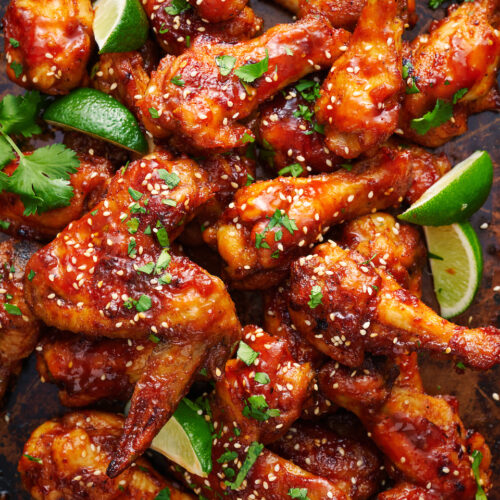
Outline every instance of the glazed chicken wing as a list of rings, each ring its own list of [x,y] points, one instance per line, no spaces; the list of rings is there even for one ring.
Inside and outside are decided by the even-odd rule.
[[[398,204],[415,183],[412,171],[413,150],[393,147],[383,147],[373,158],[357,163],[350,172],[342,169],[331,174],[303,178],[283,177],[268,181],[259,182],[238,191],[233,204],[225,211],[215,227],[204,232],[205,240],[216,247],[227,265],[225,270],[236,287],[254,289],[267,288],[277,283],[287,274],[290,263],[295,258],[306,253],[317,241],[321,241],[331,225]],[[435,173],[432,156],[427,154],[429,161],[420,163],[420,175],[424,166]]]
[[[311,255],[299,259],[292,265],[289,296],[289,312],[294,325],[315,347],[339,362],[352,367],[360,366],[365,350],[379,354],[388,354],[419,349],[455,356],[470,366],[479,369],[487,369],[500,362],[500,331],[493,327],[470,329],[449,322],[439,316],[416,297],[402,287],[385,271],[371,265],[370,261],[356,252],[343,250],[332,241],[317,247]]]
[[[349,33],[343,30],[334,30],[324,19],[311,17],[293,24],[277,25],[258,38],[235,44],[215,43],[208,37],[198,37],[190,49],[176,58],[165,57],[153,75],[146,95],[140,104],[145,110],[156,109],[159,117],[153,121],[164,130],[164,136],[174,133],[201,150],[210,151],[222,151],[243,145],[254,137],[252,131],[238,121],[250,116],[258,105],[292,82],[313,71],[330,65],[340,53],[340,48],[348,41]],[[152,134],[157,134],[157,127],[148,128]]]
[[[22,360],[30,355],[35,347],[39,332],[39,323],[30,310],[24,299],[23,286],[24,273],[26,264],[30,256],[39,248],[38,244],[10,239],[0,243],[0,262],[1,266],[0,279],[0,403],[5,395],[11,377],[20,371]]]
[[[411,89],[404,98],[399,125],[405,136],[420,144],[431,147],[436,147],[467,131],[467,119],[469,114],[488,109],[500,109],[500,99],[497,88],[496,79],[500,58],[500,33],[491,25],[498,9],[498,0],[478,0],[451,7],[449,15],[440,21],[434,21],[429,34],[420,35],[411,43],[404,60],[407,71],[407,89]],[[438,114],[441,119],[431,121],[430,125],[419,119],[437,108],[441,110]]]
[[[87,76],[86,66],[93,47],[93,35],[92,30],[93,12],[90,0],[49,0],[42,2],[35,0],[10,0],[4,19],[4,35],[7,64],[7,74],[11,80],[23,87],[37,89],[48,94],[65,94],[86,81]]]
[[[316,116],[320,124],[325,125],[326,141],[327,147],[336,154],[345,158],[354,158],[384,142],[396,129],[400,107],[400,93],[402,89],[401,67],[402,63],[402,42],[403,24],[397,14],[397,0],[367,0],[358,23],[351,38],[348,49],[333,65],[328,76],[322,85],[321,95],[316,104]]]
[[[95,411],[85,411],[66,415],[61,418],[45,422],[34,431],[25,445],[18,467],[25,487],[36,500],[70,499],[107,500],[131,499],[154,500],[161,491],[169,492],[169,500],[194,500],[192,495],[182,492],[156,472],[146,459],[139,458],[133,466],[114,480],[106,476],[106,467],[120,435],[123,424],[123,418],[117,415]]]
[[[435,491],[441,499],[466,500],[474,498],[477,486],[472,472],[469,456],[476,448],[484,455],[480,465],[481,477],[485,490],[489,488],[489,467],[491,455],[481,436],[476,433],[467,433],[458,415],[458,402],[451,396],[430,396],[424,393],[416,361],[416,353],[397,359],[400,373],[394,383],[370,364],[354,371],[337,363],[331,362],[323,367],[319,377],[321,390],[337,404],[354,412],[361,420],[375,442],[392,464],[388,471],[393,477],[405,479],[420,487]]]
[[[258,33],[262,26],[262,21],[250,7],[244,7],[246,0],[233,0],[224,2],[220,0],[206,0],[202,2],[196,1],[196,5],[189,5],[177,6],[176,2],[160,0],[145,0],[143,4],[158,42],[167,53],[174,54],[180,54],[190,47],[196,37],[201,35],[208,36],[214,41],[235,42],[252,38]],[[233,11],[234,15],[227,19],[220,19],[211,22],[202,16],[198,7],[203,6],[203,10],[210,10],[215,3],[224,10],[227,2],[227,12]],[[221,9],[218,14],[215,10],[213,15],[220,15]],[[241,7],[235,11],[234,7]]]
[[[8,227],[2,228],[3,231],[14,236],[34,238],[42,241],[52,238],[72,221],[80,217],[102,199],[112,175],[113,171],[111,164],[106,160],[97,156],[92,156],[87,153],[79,155],[80,165],[77,171],[69,177],[69,181],[74,193],[68,206],[50,210],[40,214],[24,215],[25,207],[18,195],[5,191],[0,194],[0,219],[8,223]],[[1,171],[10,176],[17,168],[19,161],[15,159]]]

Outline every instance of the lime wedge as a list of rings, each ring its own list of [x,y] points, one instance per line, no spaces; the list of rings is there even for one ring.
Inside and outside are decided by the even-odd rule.
[[[491,189],[493,178],[493,165],[489,154],[485,151],[477,151],[457,165],[434,184],[412,205],[402,214],[398,216],[400,219],[420,225],[435,226],[447,225],[466,220],[481,207],[486,200]]]
[[[139,0],[97,0],[94,4],[94,16],[93,29],[95,38],[101,53],[120,52],[126,52],[138,49],[143,46],[148,37],[149,26],[146,15]]]
[[[156,436],[151,445],[152,449],[164,455],[191,473],[206,478],[212,469],[212,439],[210,427],[203,417],[201,409],[185,397],[179,404],[174,414]]]
[[[482,249],[478,238],[472,226],[467,222],[438,227],[424,227],[434,284],[434,288],[441,310],[441,317],[450,318],[458,315],[465,311],[471,304],[479,287],[482,275],[483,267]]]
[[[148,149],[148,145],[135,118],[129,110],[114,98],[98,90],[87,88],[80,88],[56,100],[46,110],[43,117],[47,122],[63,128],[81,131],[114,144],[136,152],[145,153]]]

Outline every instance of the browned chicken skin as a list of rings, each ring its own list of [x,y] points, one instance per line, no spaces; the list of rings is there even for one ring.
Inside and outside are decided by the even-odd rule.
[[[425,350],[455,356],[471,367],[485,370],[500,362],[500,331],[493,327],[471,329],[448,322],[439,316],[416,297],[402,287],[384,270],[371,265],[370,261],[357,252],[344,250],[332,241],[317,247],[311,255],[299,259],[292,265],[289,296],[289,312],[295,326],[314,346],[337,361],[352,367],[361,366],[365,350],[378,354],[404,353],[408,350]],[[312,295],[316,296],[316,303],[311,306]]]
[[[431,147],[436,147],[467,131],[467,119],[469,114],[488,109],[500,109],[500,99],[496,85],[496,79],[500,58],[500,33],[490,24],[498,7],[498,0],[479,0],[472,2],[465,2],[458,6],[452,6],[447,17],[432,24],[429,34],[420,35],[410,45],[405,56],[405,61],[409,68],[407,88],[416,86],[419,92],[407,94],[404,99],[399,125],[405,136],[418,143]],[[412,120],[417,119],[435,108],[438,99],[447,105],[453,104],[453,116],[443,124],[432,128],[427,133],[419,133],[412,128]]]
[[[45,240],[52,238],[72,221],[79,218],[101,200],[106,190],[113,173],[112,165],[106,160],[97,156],[91,156],[87,153],[79,155],[80,165],[77,171],[69,177],[69,181],[74,193],[68,206],[50,210],[41,214],[24,215],[25,207],[18,195],[5,191],[0,194],[0,219],[10,224],[7,228],[2,228],[3,231],[14,236]],[[1,171],[10,176],[16,170],[19,162],[17,158]]]
[[[163,0],[147,0],[143,3],[158,43],[169,54],[180,54],[190,47],[196,37],[202,35],[207,36],[216,41],[234,42],[249,39],[255,36],[262,27],[262,20],[248,7],[244,7],[246,1],[238,0],[223,2],[219,0],[204,0],[205,7],[215,3],[222,7],[226,2],[228,7],[241,5],[242,9],[235,12],[231,18],[214,22],[210,22],[202,17],[199,10],[194,7],[188,6],[184,9],[178,9],[170,7],[173,2],[167,2]]]
[[[340,53],[340,47],[348,41],[349,33],[343,30],[334,30],[324,19],[311,17],[295,23],[275,26],[259,37],[249,41],[234,44],[215,43],[208,37],[198,37],[189,49],[177,58],[165,57],[153,75],[146,95],[140,104],[145,110],[155,108],[160,116],[154,121],[157,126],[151,127],[147,121],[145,125],[153,135],[166,136],[174,133],[198,148],[207,151],[223,151],[243,145],[254,137],[252,131],[238,121],[250,115],[258,105],[292,82],[315,70],[329,66]],[[242,67],[260,62],[263,67],[257,78],[247,76],[247,84],[236,75]],[[232,68],[226,75],[222,75],[216,59],[223,56],[232,57]],[[163,128],[163,134],[158,134],[158,127]],[[289,47],[288,54],[283,47]]]
[[[386,141],[396,128],[400,107],[399,98],[402,87],[401,71],[402,63],[402,42],[403,24],[397,14],[397,0],[367,0],[346,51],[333,65],[328,76],[322,86],[321,95],[316,104],[316,116],[320,124],[325,125],[326,141],[327,147],[336,154],[345,158],[354,158]]]
[[[0,310],[0,404],[8,387],[9,382],[12,376],[20,371],[22,360],[30,355],[36,344],[39,332],[39,322],[33,315],[24,299],[23,284],[25,267],[30,256],[40,247],[35,243],[10,239],[0,243],[0,301],[1,305]]]
[[[106,500],[119,500],[131,499],[154,500],[163,489],[169,489],[171,500],[194,500],[192,495],[182,492],[156,472],[145,458],[139,458],[133,466],[114,480],[106,476],[106,467],[120,436],[123,424],[123,418],[117,415],[95,411],[84,411],[66,415],[61,418],[45,422],[34,431],[25,445],[18,467],[25,487],[35,500],[73,499]]]
[[[254,289],[267,288],[276,284],[287,274],[290,263],[295,258],[306,253],[316,242],[321,241],[331,225],[337,224],[364,214],[396,205],[403,200],[409,189],[416,190],[419,182],[412,172],[413,158],[420,153],[413,150],[394,147],[383,147],[373,158],[357,163],[351,171],[340,170],[328,175],[321,175],[304,178],[282,177],[273,180],[259,182],[237,191],[235,201],[223,214],[215,227],[205,231],[204,237],[207,242],[216,247],[227,265],[226,270],[235,287]],[[419,162],[418,176],[426,169],[432,172],[429,176],[423,175],[424,182],[439,178],[433,156],[425,152],[426,157]],[[442,160],[436,159],[440,166]]]
[[[369,363],[360,370],[353,370],[332,361],[323,367],[319,376],[321,390],[337,404],[352,411],[359,417],[377,445],[384,453],[392,465],[389,471],[394,478],[404,478],[419,486],[436,492],[441,499],[468,500],[474,497],[477,487],[472,471],[469,456],[476,448],[484,455],[481,464],[481,476],[485,490],[489,488],[490,463],[491,455],[481,436],[467,433],[458,415],[458,402],[451,396],[429,396],[423,392],[415,354],[401,357],[396,361],[401,372],[393,383],[387,380],[382,372]]]
[[[7,63],[7,74],[11,80],[23,87],[37,89],[48,94],[65,94],[85,82],[87,75],[86,66],[93,47],[93,35],[92,30],[93,12],[90,0],[49,0],[41,2],[37,0],[10,0],[4,19],[5,48]]]

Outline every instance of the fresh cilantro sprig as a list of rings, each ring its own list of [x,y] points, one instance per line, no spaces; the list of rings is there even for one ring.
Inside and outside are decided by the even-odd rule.
[[[251,83],[253,82],[267,72],[269,68],[269,55],[267,47],[265,51],[266,55],[265,58],[255,63],[249,63],[239,67],[235,71],[234,69],[234,74],[241,80],[246,83]]]
[[[28,155],[24,155],[10,136],[20,134],[27,138],[42,131],[36,122],[41,102],[41,98],[39,92],[28,92],[23,96],[6,95],[0,103],[0,169],[14,159],[16,153],[19,159],[19,165],[10,177],[0,171],[0,191],[5,190],[19,195],[25,207],[24,215],[28,215],[45,212],[51,209],[69,205],[74,193],[69,181],[70,175],[76,172],[80,164],[76,153],[60,143],[40,148]]]
[[[472,454],[473,462],[471,467],[473,471],[474,477],[476,481],[477,487],[476,495],[475,496],[475,500],[487,500],[487,497],[481,485],[481,479],[479,467],[483,457],[482,453],[478,450],[474,450]]]
[[[233,69],[235,65],[236,61],[236,57],[228,55],[216,56],[216,63],[219,68],[219,71],[222,76],[227,76]]]
[[[244,416],[254,419],[261,422],[266,421],[271,418],[280,416],[280,411],[277,409],[271,409],[263,395],[253,395],[248,398],[247,403],[244,407],[242,412]]]
[[[164,8],[167,14],[172,15],[178,15],[191,9],[193,7],[185,0],[172,0],[169,5]]]
[[[258,458],[262,451],[265,446],[257,442],[252,442],[249,447],[246,457],[240,469],[234,482],[225,482],[226,486],[227,486],[233,490],[238,489],[242,484],[247,475],[251,468]]]

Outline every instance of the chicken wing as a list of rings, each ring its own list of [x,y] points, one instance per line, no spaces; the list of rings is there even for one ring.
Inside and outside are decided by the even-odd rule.
[[[316,104],[316,116],[320,124],[325,126],[326,144],[329,149],[339,156],[350,159],[359,156],[387,140],[397,127],[400,104],[400,95],[403,85],[401,74],[402,60],[402,42],[403,24],[397,13],[398,8],[396,0],[367,0],[346,52],[333,65],[328,76],[322,86],[321,95]]]
[[[340,53],[340,48],[348,41],[349,33],[343,30],[334,30],[324,19],[310,17],[295,23],[275,26],[258,38],[234,44],[215,43],[208,37],[197,37],[190,49],[174,59],[171,55],[164,58],[153,75],[147,93],[140,103],[144,110],[157,109],[158,118],[153,121],[163,129],[165,137],[174,133],[201,150],[208,151],[225,151],[253,140],[253,132],[238,121],[247,117],[264,101],[292,82],[315,70],[329,66]],[[157,133],[157,127],[148,129],[153,134]]]
[[[412,168],[413,150],[385,146],[373,158],[357,163],[351,171],[342,169],[331,174],[303,178],[283,177],[268,181],[258,182],[236,192],[235,201],[224,213],[215,227],[204,232],[205,241],[216,247],[227,265],[225,270],[235,287],[252,289],[267,288],[276,284],[287,274],[290,263],[295,258],[306,253],[317,241],[321,241],[331,225],[340,223],[370,212],[390,207],[402,201],[408,190],[414,183]],[[435,172],[431,161],[421,163],[421,168],[425,166]]]
[[[296,86],[287,88],[284,95],[279,93],[270,101],[259,108],[260,113],[256,126],[258,132],[256,137],[262,148],[260,158],[272,168],[278,171],[284,170],[296,177],[305,175],[309,172],[330,172],[337,169],[346,161],[329,150],[325,143],[324,130],[316,121],[314,115],[314,105],[319,94],[320,84],[314,80],[304,79],[298,82]]]
[[[1,266],[0,279],[0,302],[2,306],[0,310],[0,403],[5,394],[11,377],[20,371],[22,360],[30,355],[35,347],[39,332],[39,323],[30,310],[25,301],[23,291],[23,282],[25,267],[29,257],[40,247],[35,243],[10,239],[0,243],[0,262]]]
[[[202,35],[207,35],[215,41],[235,42],[252,38],[259,32],[262,26],[262,19],[257,16],[251,8],[245,7],[237,11],[231,19],[208,22],[208,18],[203,18],[196,6],[206,3],[197,1],[195,6],[184,3],[166,2],[162,0],[145,0],[143,4],[158,42],[167,53],[179,55],[190,47],[196,37]],[[228,6],[244,6],[247,2],[243,0],[227,1]],[[225,3],[220,0],[208,0],[206,6],[216,3],[223,7]]]
[[[87,76],[86,66],[93,47],[93,34],[92,30],[93,12],[90,0],[49,0],[42,2],[35,0],[10,0],[4,19],[4,35],[8,77],[20,86],[30,89],[37,89],[48,94],[66,94],[72,89],[86,82]]]
[[[357,440],[352,434],[342,435],[335,431],[327,428],[325,423],[320,424],[300,421],[294,424],[286,435],[278,441],[270,445],[270,449],[284,458],[289,460],[307,471],[329,480],[338,486],[347,495],[353,500],[366,500],[378,492],[384,475],[380,454],[373,444],[365,437]],[[337,419],[333,417],[333,429],[337,427]],[[353,422],[354,426],[360,426],[359,422]]]
[[[50,210],[41,214],[24,215],[25,207],[18,195],[5,191],[0,194],[0,217],[6,224],[2,227],[2,231],[17,237],[27,237],[42,240],[46,240],[52,238],[72,221],[79,218],[102,199],[113,173],[112,165],[106,160],[97,156],[91,156],[87,154],[79,154],[80,166],[76,172],[70,176],[69,181],[74,193],[68,206]],[[19,160],[15,159],[1,171],[10,176],[17,168]]]
[[[473,2],[466,2],[450,8],[449,15],[440,21],[433,22],[429,34],[420,35],[411,43],[404,60],[407,73],[407,94],[404,98],[399,126],[404,135],[416,142],[431,147],[436,147],[456,136],[465,133],[467,129],[467,119],[470,114],[487,109],[500,109],[500,98],[496,86],[496,79],[500,58],[500,33],[491,24],[498,7],[498,0],[480,0]]]
[[[319,376],[321,390],[337,404],[352,411],[359,417],[377,445],[391,462],[389,472],[393,477],[405,479],[422,488],[433,490],[443,499],[463,500],[475,498],[476,484],[472,471],[469,456],[474,450],[479,450],[483,457],[480,465],[481,477],[485,490],[489,489],[490,463],[491,456],[483,438],[476,433],[467,433],[458,415],[458,404],[455,398],[448,396],[430,396],[424,393],[416,361],[416,353],[397,359],[400,372],[394,383],[386,375],[371,364],[365,365],[362,370],[353,370],[333,362],[324,366]]]
[[[244,358],[230,360],[226,363],[225,374],[216,384],[216,393],[229,421],[235,422],[249,441],[258,441],[265,444],[275,441],[285,434],[291,425],[300,415],[303,404],[309,394],[311,382],[314,374],[309,363],[297,364],[292,357],[285,340],[273,338],[259,328],[251,325],[243,330],[243,347],[257,355],[255,360]],[[241,343],[239,351],[243,348]]]
[[[123,418],[117,415],[95,411],[84,411],[66,415],[61,418],[45,422],[34,431],[25,445],[18,467],[24,486],[35,500],[49,500],[58,498],[100,500],[136,499],[155,500],[161,491],[172,500],[194,500],[193,496],[181,491],[155,471],[146,459],[139,458],[134,465],[117,478],[111,479],[105,475],[107,464],[120,435],[123,424]]]
[[[347,366],[356,367],[361,365],[365,350],[378,354],[404,353],[410,350],[425,350],[454,356],[475,369],[487,369],[500,362],[500,330],[493,327],[470,329],[449,322],[440,317],[411,293],[399,286],[395,279],[382,269],[372,266],[369,260],[354,251],[346,251],[331,241],[317,247],[311,255],[299,259],[292,265],[289,296],[289,310],[292,321],[301,334],[318,349]]]

